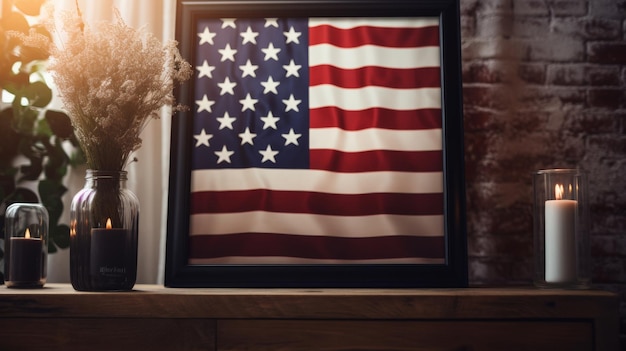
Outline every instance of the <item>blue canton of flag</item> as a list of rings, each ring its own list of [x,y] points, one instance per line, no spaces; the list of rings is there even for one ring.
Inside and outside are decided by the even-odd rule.
[[[308,40],[307,19],[209,19],[199,21],[197,29],[199,43],[196,55],[196,77],[194,87],[195,108],[193,169],[234,168],[307,168],[309,164],[309,97]]]

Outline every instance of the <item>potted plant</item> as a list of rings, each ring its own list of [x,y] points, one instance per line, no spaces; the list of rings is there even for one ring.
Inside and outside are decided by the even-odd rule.
[[[67,248],[69,244],[69,225],[59,223],[63,208],[62,196],[67,190],[63,183],[63,179],[68,171],[68,167],[83,164],[84,160],[73,131],[69,117],[63,112],[46,108],[52,100],[52,91],[46,82],[44,72],[49,53],[47,46],[51,39],[50,34],[42,24],[30,24],[39,14],[45,0],[4,0],[0,9],[0,93],[10,97],[11,101],[5,104],[0,101],[0,238],[4,238],[4,212],[7,206],[16,202],[41,202],[49,213],[50,237],[48,251],[53,254],[59,248]],[[0,246],[0,260],[4,249]],[[4,275],[0,272],[0,284]]]

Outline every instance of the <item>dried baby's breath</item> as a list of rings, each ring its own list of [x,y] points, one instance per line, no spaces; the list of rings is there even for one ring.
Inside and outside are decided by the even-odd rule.
[[[19,31],[11,30],[7,30],[5,33],[7,39],[10,40],[15,39],[19,42],[21,47],[27,47],[31,50],[37,50],[39,56],[45,58],[48,54],[50,43],[49,38],[42,34],[37,32],[34,28],[30,28],[28,34],[25,34]]]
[[[191,66],[180,56],[175,40],[164,44],[143,29],[137,30],[127,26],[117,11],[114,22],[101,22],[92,27],[83,23],[80,14],[64,13],[61,19],[64,40],[52,49],[50,69],[83,150],[90,168],[100,170],[122,170],[127,163],[130,154],[141,146],[140,134],[151,118],[159,118],[160,108],[165,105],[172,106],[174,111],[182,109],[180,105],[174,106],[173,87],[174,81],[183,82],[191,76]]]

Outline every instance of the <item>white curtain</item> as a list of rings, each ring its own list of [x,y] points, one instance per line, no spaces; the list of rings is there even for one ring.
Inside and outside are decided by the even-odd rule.
[[[167,221],[167,202],[169,171],[169,154],[171,118],[168,110],[164,112],[161,119],[151,121],[142,134],[143,144],[135,155],[138,160],[128,167],[128,188],[136,194],[140,202],[138,270],[137,284],[162,284],[164,272],[166,225]],[[163,42],[174,38],[176,0],[77,0],[86,23],[113,19],[113,8],[117,7],[127,25],[136,28],[143,27]],[[63,250],[49,256],[48,282],[69,282],[69,250]],[[73,196],[84,184],[85,169],[74,169],[67,179],[69,191],[64,198],[65,212],[62,221],[69,224],[69,205]],[[53,0],[56,11],[76,11],[76,0]],[[57,108],[62,108],[57,98],[55,102]]]

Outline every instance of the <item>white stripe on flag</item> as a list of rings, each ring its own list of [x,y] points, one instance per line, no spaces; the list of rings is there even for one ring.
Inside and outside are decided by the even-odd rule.
[[[377,172],[355,173],[336,173],[327,171],[299,169],[270,169],[253,168],[249,169],[221,169],[193,170],[191,180],[191,191],[227,191],[253,189],[265,189],[289,191],[306,191],[342,194],[353,194],[389,192],[394,193],[441,193],[443,189],[443,176],[441,172],[422,172],[418,173],[406,172]]]
[[[352,69],[367,66],[377,66],[391,68],[405,69],[429,67],[439,67],[440,63],[440,51],[438,47],[398,48],[388,48],[370,45],[367,45],[355,48],[340,48],[327,44],[317,44],[309,47],[309,66],[314,66],[327,64],[346,69]]]
[[[432,237],[443,236],[443,215],[427,215],[421,216],[399,215],[338,216],[309,214],[268,212],[264,211],[250,211],[252,212],[208,214],[195,214],[190,216],[190,235],[225,234],[250,232],[288,234],[308,236],[336,236],[357,238],[391,236],[404,235]]]
[[[331,85],[326,84],[309,87],[309,103],[311,109],[329,106],[335,106],[347,110],[361,110],[376,107],[380,107],[398,110],[435,109],[441,108],[441,88],[396,89],[379,87],[369,87],[354,89],[339,88]]]
[[[382,17],[378,18],[326,18],[318,17],[318,18],[309,18],[309,26],[312,27],[323,25],[330,25],[337,28],[346,29],[363,26],[385,27],[392,28],[416,28],[438,26],[440,21],[436,18],[386,18]]]
[[[310,149],[334,149],[339,151],[354,152],[377,150],[408,151],[430,151],[442,149],[441,129],[425,130],[389,130],[372,128],[356,131],[345,131],[339,128],[314,128],[310,130]]]

